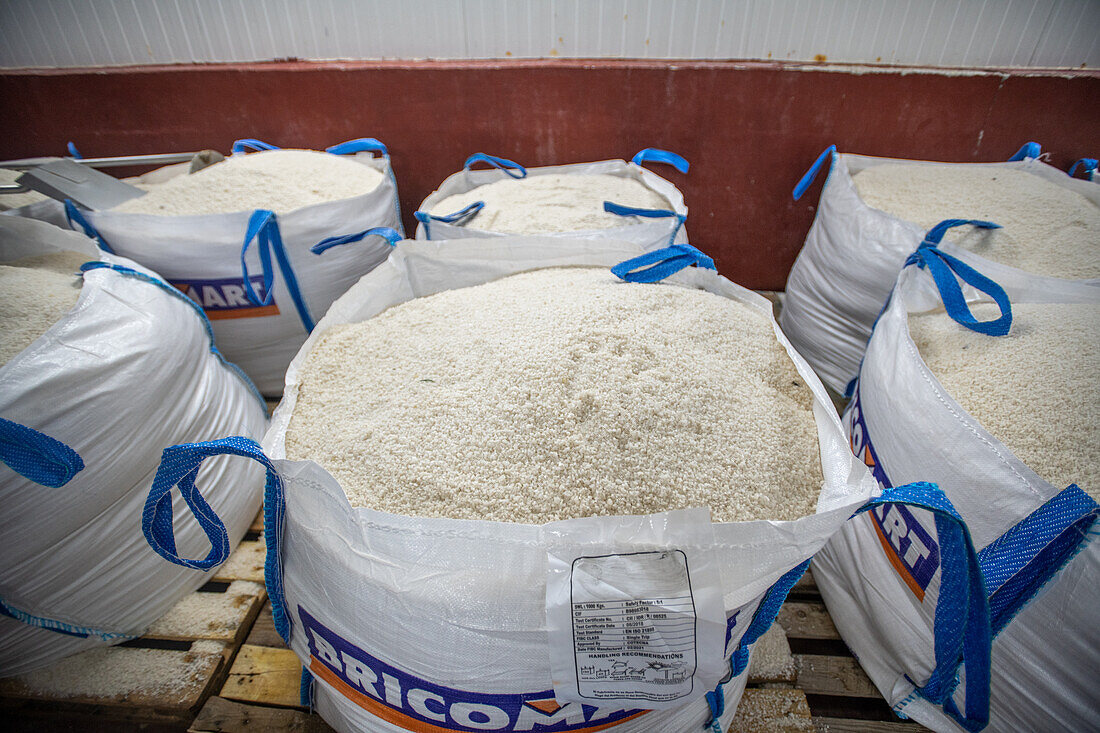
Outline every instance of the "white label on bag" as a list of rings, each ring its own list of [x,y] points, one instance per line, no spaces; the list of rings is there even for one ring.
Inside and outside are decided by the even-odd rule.
[[[549,560],[547,608],[555,697],[561,704],[568,701],[598,704],[611,702],[651,709],[680,706],[712,689],[727,670],[723,650],[726,624],[717,570],[708,548],[712,531],[706,509],[637,517],[591,518],[554,523],[544,528]]]

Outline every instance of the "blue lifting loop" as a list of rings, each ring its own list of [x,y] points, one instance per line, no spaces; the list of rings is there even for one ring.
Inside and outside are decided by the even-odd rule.
[[[318,255],[333,247],[360,241],[370,236],[379,236],[386,240],[392,247],[403,238],[401,234],[389,227],[375,227],[357,233],[327,238],[312,247],[310,251]]]
[[[694,265],[705,269],[716,270],[713,260],[692,245],[684,243],[652,251],[620,263],[611,268],[611,272],[617,277],[627,282],[646,283],[658,282],[687,267]]]
[[[815,179],[819,171],[825,162],[826,158],[830,158],[830,168],[837,149],[835,144],[826,148],[818,157],[807,171],[798,182],[793,190],[792,194],[795,201],[799,200]]]
[[[256,139],[247,138],[234,141],[231,148],[231,153],[239,153],[251,151],[260,151],[279,150],[279,147]]]
[[[981,568],[966,524],[942,491],[935,483],[917,482],[894,488],[886,488],[880,497],[871,500],[855,513],[860,514],[879,506],[901,504],[932,512],[941,549],[940,586],[934,618],[934,649],[935,667],[924,685],[914,684],[916,693],[938,706],[967,731],[977,733],[989,723],[990,667],[992,638],[990,607]],[[965,664],[966,675],[964,709],[960,711],[953,698],[959,680],[958,669]]]
[[[1072,164],[1068,171],[1069,176],[1074,176],[1079,166],[1083,173],[1087,175],[1090,181],[1094,176],[1098,167],[1098,159],[1090,158],[1082,158]]]
[[[47,487],[58,488],[68,483],[85,467],[82,459],[77,452],[64,443],[43,433],[16,422],[0,418],[0,460],[15,472],[30,480]]]
[[[941,222],[931,229],[917,249],[906,260],[906,266],[913,265],[928,269],[934,280],[948,315],[959,324],[971,330],[993,336],[1002,336],[1008,333],[1012,324],[1011,304],[1005,291],[1001,286],[960,260],[942,251],[937,246],[948,229],[958,226],[971,225],[981,228],[994,229],[1000,226],[988,221],[952,219]],[[1000,309],[1000,317],[991,321],[978,321],[970,310],[960,285],[959,280],[990,296]]]
[[[526,177],[528,171],[523,166],[513,161],[499,157],[489,155],[482,153],[477,153],[468,157],[463,166],[463,170],[469,170],[473,164],[480,162],[486,163],[502,171],[511,177],[518,179]]]
[[[1031,141],[1024,144],[1013,156],[1008,159],[1008,162],[1021,161],[1027,159],[1036,159],[1040,157],[1041,153],[1041,147],[1039,143]]]
[[[426,212],[420,211],[414,212],[414,218],[426,226],[433,221],[462,226],[468,223],[482,210],[485,205],[483,201],[477,201],[455,212],[445,215],[432,215]]]
[[[688,173],[690,163],[681,156],[673,152],[654,148],[647,148],[640,151],[632,158],[631,162],[637,165],[647,162],[665,163],[672,166],[681,173]]]
[[[360,138],[351,140],[326,148],[326,152],[338,155],[343,155],[352,154],[360,152],[375,152],[379,153],[384,157],[389,157],[388,150],[386,146],[375,138]]]

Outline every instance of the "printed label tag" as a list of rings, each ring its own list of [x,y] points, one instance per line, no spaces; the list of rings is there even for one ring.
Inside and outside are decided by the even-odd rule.
[[[554,523],[544,527],[549,563],[547,607],[555,697],[560,702],[621,702],[649,709],[678,707],[711,691],[727,670],[723,643],[727,627],[717,569],[709,549],[712,532],[707,509],[635,517],[590,518]]]

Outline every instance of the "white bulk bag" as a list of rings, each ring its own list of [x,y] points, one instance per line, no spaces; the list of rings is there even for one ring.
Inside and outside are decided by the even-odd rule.
[[[667,199],[672,207],[668,210],[635,209],[614,205],[606,210],[622,215],[635,217],[636,223],[609,229],[548,233],[540,236],[579,239],[613,239],[635,243],[650,250],[688,241],[684,224],[688,211],[681,192],[672,183],[642,167],[644,162],[658,162],[672,165],[683,174],[688,171],[689,163],[676,153],[650,148],[638,152],[630,162],[618,160],[527,168],[509,160],[480,153],[472,155],[466,160],[463,170],[450,176],[424,200],[414,215],[418,222],[416,240],[446,240],[476,237],[512,237],[516,235],[480,229],[469,219],[478,211],[476,205],[445,216],[434,216],[429,213],[440,202],[447,198],[509,177],[516,178],[556,174],[560,175],[599,174],[635,179]],[[493,167],[489,170],[471,170],[476,163],[487,163]]]
[[[924,363],[909,335],[907,315],[947,304],[949,312],[966,321],[964,297],[971,302],[980,295],[969,285],[960,291],[954,274],[1006,303],[1011,302],[1100,303],[1100,289],[1083,282],[1033,276],[1005,267],[999,274],[1005,292],[959,260],[927,245],[912,257],[913,266],[905,267],[869,342],[852,402],[843,417],[854,449],[885,487],[921,478],[938,483],[967,524],[977,549],[991,616],[992,672],[983,694],[989,698],[990,731],[1090,730],[1100,721],[1100,700],[1094,682],[1100,659],[1097,589],[1100,585],[1100,543],[1096,542],[1098,504],[1076,487],[1051,486],[1020,461],[951,397]],[[943,542],[928,514],[899,506],[850,521],[814,559],[814,577],[842,636],[894,711],[937,731],[979,730],[980,726],[963,724],[915,689],[927,681],[936,657],[950,651],[942,641],[962,621],[963,607],[946,614],[938,574]],[[934,268],[945,285],[943,296],[925,267]],[[956,700],[972,672],[968,664]]]
[[[246,530],[260,505],[262,477],[256,468],[223,459],[204,467],[200,475],[209,507],[225,520],[212,553],[217,563],[200,563],[193,569],[168,564],[149,551],[143,532],[143,507],[163,449],[176,443],[199,441],[231,433],[260,437],[267,424],[264,404],[250,382],[217,352],[203,312],[183,295],[127,259],[104,256],[104,262],[89,262],[77,305],[39,338],[0,368],[0,572],[0,677],[29,671],[87,648],[137,637],[180,598],[210,579],[206,569],[220,562]],[[85,236],[29,219],[0,217],[0,262],[67,249],[85,252],[94,261],[94,248]],[[176,539],[182,552],[203,553],[211,543],[194,522],[181,523]],[[171,522],[168,503],[149,517]],[[177,516],[185,510],[183,501],[176,501]]]
[[[780,321],[786,335],[829,387],[843,394],[858,372],[859,364],[874,323],[907,256],[915,250],[926,234],[922,227],[866,205],[860,197],[851,177],[863,169],[888,164],[906,164],[1022,170],[1072,190],[1100,206],[1100,190],[1085,181],[1072,179],[1063,172],[1038,160],[1039,146],[1029,142],[1007,163],[946,163],[903,160],[837,153],[834,145],[824,151],[793,191],[796,201],[804,193],[827,158],[831,161],[812,227],[788,277]],[[964,251],[955,244],[944,243],[940,248],[954,254]],[[969,217],[970,212],[959,210],[958,217]]]
[[[69,216],[106,251],[124,256],[152,269],[200,303],[210,319],[219,345],[229,360],[241,366],[265,395],[279,395],[287,365],[317,321],[336,297],[388,256],[389,250],[401,231],[396,183],[385,146],[373,139],[358,139],[330,147],[326,152],[353,155],[355,161],[383,172],[384,178],[373,191],[352,198],[309,205],[280,216],[265,210],[198,216],[161,216],[103,211],[79,211],[68,203]],[[277,149],[265,143],[249,140],[235,142],[233,152],[240,155],[248,148]]]
[[[524,731],[724,731],[731,721],[746,680],[751,644],[770,626],[786,594],[808,564],[810,556],[856,511],[877,504],[875,481],[847,447],[838,418],[820,382],[774,324],[775,333],[813,393],[824,480],[815,514],[793,521],[711,523],[698,509],[639,517],[596,517],[536,525],[402,516],[351,506],[338,482],[313,461],[285,461],[284,438],[299,396],[300,374],[318,337],[336,325],[367,320],[395,305],[446,290],[476,285],[523,271],[560,266],[609,266],[634,256],[615,271],[630,279],[660,279],[675,271],[666,284],[635,286],[700,288],[744,303],[771,318],[769,302],[702,267],[681,269],[695,262],[706,266],[710,260],[687,244],[644,254],[641,245],[613,240],[510,237],[399,243],[391,257],[335,302],[290,366],[283,400],[261,447],[234,437],[221,442],[219,451],[253,458],[269,468],[265,500],[266,578],[276,626],[312,675],[312,700],[325,720],[339,731],[475,730]],[[711,597],[719,615],[717,644],[696,647],[700,657],[718,660],[716,676],[675,707],[645,712],[645,705],[617,698],[585,704],[569,697],[567,676],[554,673],[562,657],[572,658],[574,646],[566,624],[571,606],[559,583],[569,572],[561,538],[569,537],[590,556],[682,552],[691,565],[708,565],[716,571],[712,585],[691,587],[695,603]],[[209,446],[177,448],[160,490],[216,451]],[[933,487],[898,488],[896,495],[923,502],[936,493]],[[683,521],[691,530],[672,541],[659,536]],[[700,634],[715,631],[700,615]]]

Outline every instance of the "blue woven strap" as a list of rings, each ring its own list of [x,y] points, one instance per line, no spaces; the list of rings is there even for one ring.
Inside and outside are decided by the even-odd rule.
[[[783,603],[786,599],[791,589],[805,573],[811,562],[807,559],[787,572],[769,588],[756,610],[731,659],[732,677],[739,676],[748,666],[750,655],[750,648],[773,624]]]
[[[85,467],[80,455],[66,444],[34,429],[0,417],[0,460],[15,472],[30,480],[42,485],[54,488],[63,486]]]
[[[836,145],[829,145],[818,157],[799,181],[793,190],[792,194],[795,201],[799,200],[813,182],[826,159],[830,159],[830,167],[837,150]]]
[[[80,153],[76,146],[74,142],[68,141],[66,147],[68,152],[71,157],[77,160],[83,159],[84,156]]]
[[[205,458],[221,455],[232,455],[246,457],[261,463],[267,471],[267,485],[280,481],[273,465],[265,456],[257,443],[245,437],[235,436],[218,440],[171,446],[165,448],[142,512],[142,531],[147,541],[155,552],[174,564],[205,571],[222,564],[228,557],[231,549],[227,531],[224,524],[202,496],[194,481]],[[206,557],[200,560],[182,558],[176,549],[173,521],[172,491],[177,487],[196,520],[211,543],[211,548]]]
[[[978,555],[990,604],[992,634],[998,634],[1019,611],[1085,545],[1100,513],[1097,502],[1075,485],[1070,485],[984,548]]]
[[[89,237],[93,239],[101,250],[110,254],[115,254],[113,250],[89,222],[77,206],[70,199],[66,199],[64,203],[64,209],[68,223],[71,229],[76,230],[77,225]]]
[[[1072,164],[1068,171],[1069,176],[1074,176],[1079,166],[1084,174],[1088,174],[1090,181],[1097,170],[1099,163],[1098,159],[1090,158],[1081,158]]]
[[[917,693],[934,704],[941,705],[946,713],[968,731],[981,731],[989,722],[990,664],[992,638],[989,603],[978,558],[966,524],[937,484],[918,482],[884,490],[881,496],[868,502],[856,514],[862,513],[882,505],[902,504],[928,511],[933,514],[940,547],[940,587],[934,618],[934,644],[935,668],[922,687],[911,680]],[[966,670],[964,711],[959,710],[953,698],[958,682],[958,669],[964,663]]]
[[[501,170],[511,177],[518,179],[526,177],[528,171],[523,166],[513,161],[499,157],[489,155],[482,153],[477,153],[468,157],[463,166],[463,170],[469,170],[473,164],[483,162]]]
[[[927,268],[934,280],[948,315],[961,325],[973,331],[994,336],[1001,336],[1008,333],[1012,323],[1011,304],[1005,291],[1001,286],[960,260],[940,250],[936,245],[942,238],[944,232],[949,228],[968,224],[984,228],[1000,228],[996,224],[978,220],[945,220],[931,230],[916,250],[907,259],[905,265],[916,265],[921,268]],[[978,321],[971,312],[961,288],[960,280],[990,296],[998,306],[1001,315],[997,319],[989,321]]]
[[[312,710],[313,702],[313,675],[303,665],[300,677],[300,689],[299,691],[300,705]]]
[[[750,659],[750,648],[770,627],[774,622],[780,609],[791,589],[804,574],[810,563],[808,559],[783,575],[766,592],[741,638],[729,661],[729,670],[713,691],[706,692],[706,698],[711,711],[711,717],[705,725],[718,733],[722,733],[717,719],[723,714],[725,705],[723,687],[733,678],[740,676],[748,666]],[[727,645],[733,628],[733,619],[727,625]]]
[[[375,227],[357,233],[327,238],[312,247],[310,251],[318,255],[333,247],[360,241],[369,236],[379,236],[386,240],[392,247],[403,238],[401,234],[389,227]]]
[[[260,151],[277,150],[282,149],[277,146],[255,139],[248,138],[235,140],[231,148],[231,153],[238,153],[250,151]]]
[[[678,154],[668,151],[655,148],[646,148],[636,153],[631,162],[637,165],[640,165],[645,162],[654,162],[667,164],[672,166],[682,173],[687,174],[689,169],[689,164],[687,160]]]
[[[693,265],[712,270],[716,269],[712,259],[690,244],[675,244],[665,248],[652,251],[612,266],[611,271],[614,275],[627,282],[649,283],[658,282],[685,268]]]
[[[1041,154],[1041,147],[1039,143],[1035,142],[1027,142],[1011,157],[1007,160],[1010,162],[1028,159],[1037,159]]]
[[[298,285],[296,277],[283,244],[276,214],[268,210],[255,210],[250,218],[240,256],[244,292],[251,302],[258,306],[270,305],[273,298],[274,271],[271,260],[273,254],[278,264],[284,280],[305,330],[310,333],[315,325]],[[263,272],[264,295],[262,299],[256,294],[251,281],[246,258],[247,253],[253,241],[256,241]]]
[[[720,683],[713,691],[709,691],[704,695],[710,709],[711,718],[704,725],[709,728],[712,733],[724,733],[720,724],[720,716],[724,713],[725,703],[723,688],[724,683]]]
[[[436,221],[461,226],[466,224],[472,219],[482,210],[485,205],[483,201],[477,201],[453,213],[445,215],[432,215],[426,212],[420,211],[414,212],[414,217],[427,228],[431,221]]]
[[[346,155],[361,152],[376,152],[388,158],[389,156],[387,147],[381,142],[374,138],[359,138],[334,145],[326,148],[326,152],[338,155]]]
[[[632,207],[605,201],[603,205],[604,211],[610,213],[621,216],[633,216],[656,219],[663,218],[675,218],[675,225],[668,239],[668,245],[672,246],[679,231],[687,217],[674,211],[661,209],[647,209]]]

